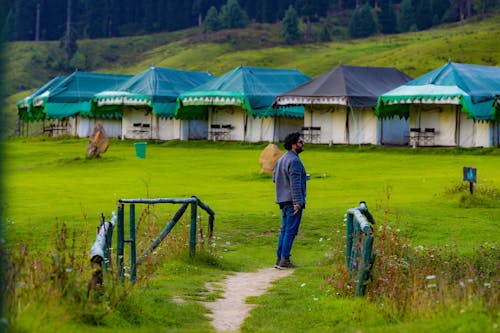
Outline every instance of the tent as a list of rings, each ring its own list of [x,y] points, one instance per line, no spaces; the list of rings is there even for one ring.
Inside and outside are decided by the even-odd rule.
[[[118,118],[122,118],[122,138],[149,139],[156,139],[165,140],[176,139],[197,138],[196,131],[191,129],[196,126],[196,121],[191,122],[174,119],[179,94],[202,84],[214,78],[211,74],[204,72],[197,72],[155,67],[151,67],[116,87],[111,91],[105,91],[97,94],[92,98],[93,114]]]
[[[308,76],[294,69],[273,69],[241,66],[213,80],[179,96],[176,117],[184,119],[207,119],[208,138],[214,140],[247,141],[254,142],[283,140],[285,135],[291,131],[300,130],[303,123],[303,107],[288,107],[277,109],[272,109],[272,102],[277,95],[310,80]]]
[[[56,85],[34,98],[33,102],[33,106],[36,112],[43,113],[45,118],[50,119],[54,121],[52,125],[53,135],[60,134],[69,134],[82,137],[89,136],[92,129],[92,123],[101,122],[108,136],[115,136],[121,129],[121,124],[115,120],[111,119],[102,119],[94,117],[90,114],[90,100],[96,93],[113,87],[127,80],[132,75],[124,75],[82,72],[77,71],[62,80]]]
[[[410,143],[414,145],[429,145],[473,147],[499,145],[499,132],[500,108],[497,101],[500,94],[500,67],[454,63],[450,62],[409,82],[402,86],[381,95],[378,101],[376,113],[380,117],[393,117],[397,116],[409,119],[410,133]]]
[[[306,107],[304,119],[303,135],[306,140],[313,143],[344,144],[404,144],[404,133],[408,124],[405,120],[383,121],[376,118],[374,111],[379,95],[403,84],[412,79],[408,76],[395,68],[385,67],[368,67],[340,65],[310,81],[277,97],[274,102],[275,106],[302,105]]]
[[[41,112],[34,112],[32,103],[35,98],[52,89],[56,86],[63,80],[67,77],[65,76],[56,76],[34,92],[28,96],[21,100],[17,102],[18,114],[20,120],[27,121],[34,121],[44,119],[45,114]]]

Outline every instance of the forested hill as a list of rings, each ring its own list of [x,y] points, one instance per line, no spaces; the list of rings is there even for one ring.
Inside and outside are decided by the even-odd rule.
[[[377,24],[375,29],[384,33],[392,33],[427,29],[433,26],[448,22],[465,21],[472,15],[484,16],[499,7],[499,0],[181,0],[25,0],[10,0],[10,9],[5,30],[10,40],[59,40],[64,38],[87,39],[137,35],[179,30],[201,25],[210,13],[211,18],[215,13],[221,22],[216,28],[233,28],[237,25],[245,25],[251,23],[276,23],[282,21],[288,8],[293,7],[304,22],[318,22],[336,34],[342,33],[342,27],[346,28],[353,23],[354,13],[364,8],[371,11]],[[361,20],[357,25],[366,23]]]

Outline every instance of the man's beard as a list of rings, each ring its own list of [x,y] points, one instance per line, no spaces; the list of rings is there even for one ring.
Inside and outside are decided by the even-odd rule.
[[[299,153],[303,152],[303,147],[297,147],[295,151],[297,154],[301,154]]]

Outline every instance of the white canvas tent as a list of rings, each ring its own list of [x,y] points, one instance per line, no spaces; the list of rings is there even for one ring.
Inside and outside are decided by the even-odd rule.
[[[500,94],[500,67],[463,64],[454,63],[450,62],[406,84],[381,95],[377,105],[377,115],[382,118],[395,117],[404,117],[409,119],[409,139],[411,145],[478,147],[486,147],[499,144],[498,131],[500,115],[498,111],[497,99]]]
[[[252,117],[240,107],[227,106],[229,107],[215,107],[211,108],[208,114],[210,127],[209,132],[209,139],[214,140],[221,139],[229,141],[268,142],[272,142],[283,141],[286,135],[291,132],[298,131],[302,128],[303,119],[295,117]]]
[[[341,65],[309,82],[302,85],[277,97],[274,102],[275,106],[305,105],[304,126],[303,131],[306,140],[313,143],[336,144],[404,144],[404,132],[408,125],[406,119],[401,119],[388,121],[378,120],[374,112],[378,96],[382,93],[407,82],[412,78],[394,68],[349,66]]]
[[[74,116],[69,118],[68,120],[70,124],[69,127],[70,134],[81,138],[85,137],[89,137],[95,125],[99,123],[102,125],[107,137],[120,138],[122,133],[122,123],[120,119],[103,119]]]
[[[95,95],[92,100],[94,114],[108,116],[122,119],[122,129],[121,138],[126,139],[138,139],[145,140],[149,139],[166,140],[178,139],[183,140],[200,138],[199,122],[184,121],[175,118],[176,100],[180,93],[193,88],[214,78],[211,74],[207,73],[178,70],[156,67],[152,67],[147,70],[131,78],[119,86],[115,90],[105,91]]]
[[[411,129],[419,129],[419,137],[414,145],[419,146],[449,146],[472,147],[486,147],[491,146],[493,127],[495,123],[484,121],[478,121],[468,118],[466,113],[462,112],[459,106],[451,104],[416,104],[409,107],[409,125]],[[432,137],[425,137],[426,129],[432,129]]]
[[[292,107],[276,110],[271,107],[271,103],[278,94],[309,80],[310,78],[296,70],[259,68],[242,66],[220,77],[183,94],[179,95],[179,107],[175,115],[183,119],[207,119],[208,139],[213,140],[246,141],[251,142],[276,141],[283,140],[285,135],[290,132],[299,130],[303,122],[303,108]]]

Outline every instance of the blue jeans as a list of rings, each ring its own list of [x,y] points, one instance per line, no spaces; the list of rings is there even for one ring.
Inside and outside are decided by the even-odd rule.
[[[288,204],[290,205],[285,205],[282,209],[282,224],[281,229],[278,240],[277,258],[288,259],[290,258],[291,249],[295,238],[298,232],[301,220],[302,212],[301,208],[294,216],[294,209],[292,204]]]

